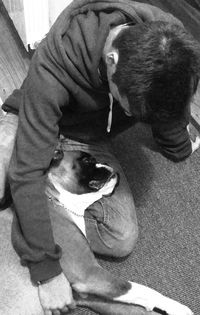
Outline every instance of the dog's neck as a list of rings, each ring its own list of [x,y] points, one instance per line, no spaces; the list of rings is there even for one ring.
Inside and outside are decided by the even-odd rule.
[[[111,181],[108,182],[98,191],[82,194],[74,194],[62,188],[62,186],[57,182],[56,177],[52,174],[50,172],[49,176],[49,180],[52,185],[53,185],[53,190],[49,185],[47,188],[47,195],[56,199],[60,203],[67,209],[72,211],[78,214],[79,215],[84,215],[84,211],[92,204],[96,201],[100,199],[104,196],[110,195],[113,191],[115,187],[117,182],[117,178],[114,177],[109,180]]]

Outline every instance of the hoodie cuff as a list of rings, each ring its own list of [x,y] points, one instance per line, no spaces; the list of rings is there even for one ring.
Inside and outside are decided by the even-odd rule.
[[[192,147],[190,138],[189,134],[187,130],[187,123],[181,124],[183,123],[176,123],[178,124],[160,125],[155,126],[157,125],[152,126],[152,130],[154,139],[160,149],[161,153],[166,157],[171,160],[175,162],[178,162],[183,160],[190,156],[192,152]]]
[[[55,260],[49,259],[48,258],[38,263],[29,263],[28,266],[30,272],[31,280],[32,282],[36,284],[39,282],[47,281],[48,280],[58,275],[62,272],[62,269],[58,260]]]
[[[180,162],[188,158],[192,153],[192,148],[191,143],[189,140],[188,142],[185,146],[185,148],[181,150],[176,152],[177,151],[171,150],[171,151],[168,149],[160,147],[161,152],[163,156],[164,156],[168,159],[174,162]]]

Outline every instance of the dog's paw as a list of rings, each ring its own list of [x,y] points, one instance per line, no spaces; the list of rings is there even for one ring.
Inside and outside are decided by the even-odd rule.
[[[169,315],[193,315],[193,312],[186,306],[180,303],[170,299],[167,299],[162,308],[162,310],[166,312]]]

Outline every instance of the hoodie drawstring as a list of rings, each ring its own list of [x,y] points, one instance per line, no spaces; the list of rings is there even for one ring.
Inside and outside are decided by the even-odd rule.
[[[108,132],[109,134],[111,130],[112,121],[112,117],[113,103],[113,97],[111,93],[109,93],[110,104],[110,108],[108,116],[107,133]]]

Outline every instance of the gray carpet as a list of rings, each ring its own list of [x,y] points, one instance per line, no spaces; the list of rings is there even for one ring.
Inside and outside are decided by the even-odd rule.
[[[199,184],[200,180],[199,163],[200,150],[185,161],[180,163],[174,163],[169,161],[156,151],[149,128],[140,124],[120,135],[113,141],[114,151],[120,160],[128,179],[135,199],[140,233],[138,241],[132,254],[126,259],[122,261],[108,261],[101,259],[99,260],[102,266],[110,270],[117,276],[144,284],[154,288],[162,293],[187,305],[192,309],[195,315],[200,314],[200,304],[199,300],[200,292],[199,280],[200,272],[200,231],[199,227],[200,223],[200,201]],[[72,314],[96,314],[87,310],[80,309]]]

